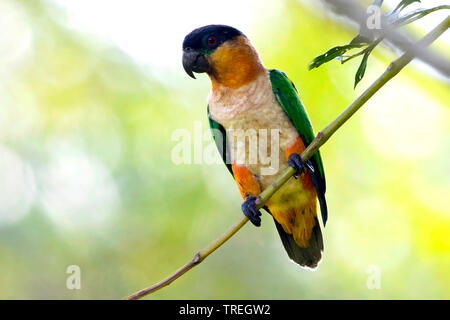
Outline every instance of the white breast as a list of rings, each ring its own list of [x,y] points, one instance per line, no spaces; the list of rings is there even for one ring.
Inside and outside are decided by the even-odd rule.
[[[297,140],[298,133],[282,109],[273,93],[268,73],[264,73],[250,83],[237,89],[225,88],[220,88],[212,93],[209,98],[209,108],[211,117],[227,130],[227,140],[229,144],[231,153],[231,163],[236,163],[244,165],[259,179],[263,187],[273,182],[277,174],[288,166],[283,152]]]

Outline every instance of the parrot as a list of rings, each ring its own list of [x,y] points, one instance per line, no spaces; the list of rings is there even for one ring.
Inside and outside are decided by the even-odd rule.
[[[307,113],[300,100],[297,89],[284,72],[265,68],[258,53],[247,37],[240,31],[230,26],[215,24],[201,27],[194,30],[185,37],[182,46],[182,64],[185,71],[190,77],[196,79],[194,73],[207,73],[211,82],[211,91],[208,97],[207,115],[214,139],[220,154],[236,183],[243,200],[241,207],[243,214],[258,228],[261,224],[261,212],[257,207],[261,191],[275,183],[278,174],[289,167],[294,168],[296,173],[264,204],[263,209],[272,216],[283,245],[290,259],[305,269],[315,270],[322,259],[323,249],[323,239],[318,217],[319,208],[324,227],[328,216],[325,196],[326,186],[322,159],[318,150],[308,161],[303,161],[300,155],[315,137],[313,129]],[[262,141],[268,137],[277,144],[262,149],[263,144],[250,142],[248,146],[233,142],[236,138],[251,139],[255,138]],[[267,166],[267,156],[275,160],[275,166]],[[252,152],[258,156],[252,158]]]

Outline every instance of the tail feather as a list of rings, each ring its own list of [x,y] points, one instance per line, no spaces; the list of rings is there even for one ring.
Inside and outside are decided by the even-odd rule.
[[[292,235],[286,233],[281,225],[274,219],[275,224],[281,239],[284,247],[287,252],[289,257],[295,262],[303,267],[307,267],[313,269],[317,267],[322,257],[322,253],[324,248],[322,235],[319,223],[316,217],[315,220],[315,225],[312,231],[311,237],[307,248],[302,248],[297,245]]]

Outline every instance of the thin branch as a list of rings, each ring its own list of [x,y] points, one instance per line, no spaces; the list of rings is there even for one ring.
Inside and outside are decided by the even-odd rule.
[[[363,105],[385,84],[402,70],[415,56],[413,52],[407,52],[390,64],[383,74],[368,88],[330,124],[316,135],[314,140],[308,146],[301,155],[303,162],[312,157],[317,150]],[[230,228],[227,232],[206,248],[196,254],[191,261],[167,278],[152,286],[139,291],[127,297],[127,299],[132,300],[139,299],[168,285],[200,263],[229,239],[247,223],[248,218],[243,216],[240,221]],[[296,171],[290,167],[283,172],[276,182],[264,190],[259,196],[260,200],[257,205],[258,209],[262,208],[269,198],[289,180]],[[450,27],[450,15],[447,18],[418,42],[417,45],[421,47],[428,46]]]

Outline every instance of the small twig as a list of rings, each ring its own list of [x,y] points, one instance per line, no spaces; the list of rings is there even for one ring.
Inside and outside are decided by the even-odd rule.
[[[308,146],[301,155],[303,162],[312,157],[317,150],[363,105],[385,84],[402,70],[414,57],[414,53],[407,52],[390,64],[381,76],[368,88],[330,124],[326,128],[319,132],[313,141]],[[137,292],[127,297],[127,299],[132,300],[139,299],[168,285],[207,258],[210,254],[216,250],[229,239],[247,223],[248,218],[244,216],[241,220],[232,227],[222,236],[213,243],[203,250],[197,253],[192,260],[169,277],[154,285]],[[268,199],[286,182],[294,175],[295,171],[291,166],[283,172],[276,182],[267,188],[259,195],[260,201],[257,207],[262,208]],[[417,45],[422,47],[427,46],[435,40],[450,27],[450,15],[447,18],[418,42]]]

